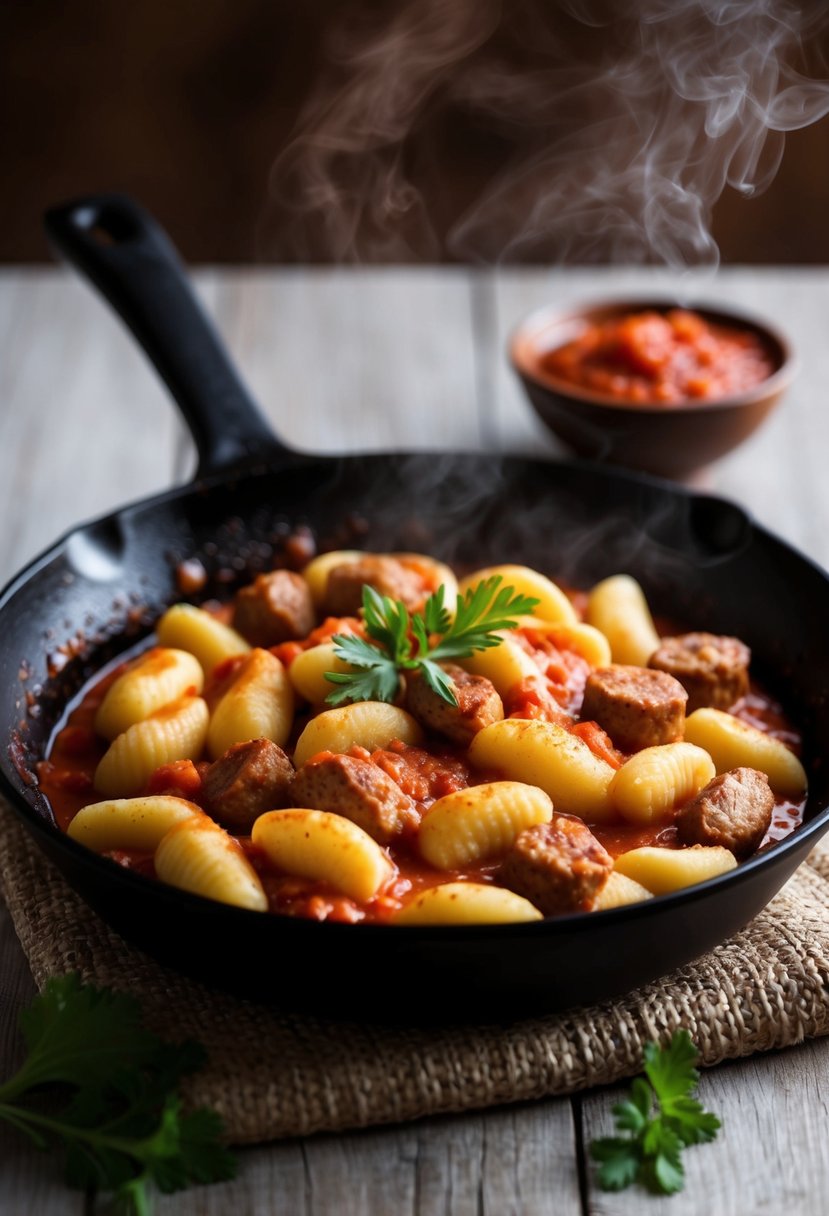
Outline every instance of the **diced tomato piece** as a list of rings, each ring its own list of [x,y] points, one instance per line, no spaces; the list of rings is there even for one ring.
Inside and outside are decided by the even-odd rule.
[[[169,763],[161,766],[152,773],[147,783],[146,792],[150,794],[170,794],[195,802],[200,794],[202,786],[202,778],[194,762],[188,759]]]

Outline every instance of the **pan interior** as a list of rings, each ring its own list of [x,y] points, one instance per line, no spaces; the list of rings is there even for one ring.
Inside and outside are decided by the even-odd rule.
[[[39,758],[68,701],[100,667],[150,632],[157,616],[177,598],[176,565],[193,556],[203,563],[209,578],[198,599],[225,598],[259,570],[270,569],[297,528],[310,528],[319,547],[426,551],[464,570],[503,561],[527,563],[574,587],[587,587],[600,578],[623,570],[641,581],[653,609],[693,628],[738,635],[751,645],[757,670],[806,732],[807,759],[829,746],[829,717],[816,656],[822,653],[829,602],[829,579],[804,558],[754,525],[736,505],[690,494],[664,483],[576,462],[553,463],[447,453],[306,459],[172,492],[73,531],[13,582],[0,600],[4,639],[0,663],[5,689],[2,725],[13,746],[0,763],[10,785],[39,816],[50,816],[26,772]],[[816,770],[806,818],[829,804],[828,779]]]

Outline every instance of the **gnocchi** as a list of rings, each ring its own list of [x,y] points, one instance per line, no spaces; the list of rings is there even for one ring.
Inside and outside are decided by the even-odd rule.
[[[185,650],[196,657],[206,676],[210,674],[218,664],[225,660],[248,652],[252,648],[234,629],[202,609],[186,603],[172,605],[159,620],[156,630],[159,643],[163,646]]]
[[[189,818],[171,828],[158,844],[155,853],[155,871],[162,881],[186,891],[223,903],[254,911],[267,911],[268,903],[260,880],[238,841],[206,816]]]
[[[422,819],[418,838],[421,855],[432,865],[443,870],[462,869],[471,863],[504,852],[522,830],[535,824],[549,822],[552,817],[552,802],[542,789],[515,781],[505,781],[475,786],[447,795],[435,802]]]
[[[615,872],[639,884],[654,895],[666,894],[707,880],[735,868],[737,863],[733,854],[723,847],[695,845],[684,849],[668,849],[651,846],[645,846],[625,852],[615,862]]]
[[[451,882],[423,891],[392,917],[393,923],[400,925],[487,924],[534,921],[542,919],[542,914],[526,899],[501,887],[467,882]]]
[[[123,798],[139,794],[153,772],[163,765],[179,760],[198,758],[203,750],[207,736],[209,715],[205,701],[196,696],[185,696],[178,701],[155,712],[152,716],[131,726],[113,741],[95,770],[94,787],[99,793],[111,798]]]
[[[597,584],[590,593],[587,606],[587,621],[607,637],[614,663],[646,666],[650,657],[659,646],[660,640],[642,589],[634,579],[626,575],[615,575]]]
[[[294,699],[292,686],[281,662],[267,650],[253,649],[244,659],[230,686],[213,709],[207,735],[208,748],[213,758],[217,758],[234,744],[258,738],[267,738],[280,745],[286,742],[293,723]]]
[[[309,722],[298,739],[294,755],[295,765],[298,769],[314,755],[322,751],[345,752],[356,745],[371,750],[381,747],[396,739],[409,744],[417,744],[423,739],[422,731],[415,719],[403,709],[385,703],[369,701],[351,704],[323,711]]]
[[[688,742],[679,742],[645,748],[632,756],[615,774],[609,786],[609,800],[624,818],[632,822],[645,824],[660,820],[677,805],[685,802],[704,787],[715,775],[714,763],[706,751]]]
[[[754,768],[767,774],[772,790],[776,793],[796,797],[802,795],[807,785],[806,773],[800,760],[782,741],[759,730],[729,713],[712,708],[701,708],[692,713],[686,721],[685,736],[690,741],[709,751],[718,773],[740,767]]]
[[[469,757],[476,766],[500,771],[509,778],[537,786],[549,795],[557,811],[577,815],[593,823],[613,817],[608,791],[615,772],[609,764],[594,754],[582,740],[559,725],[545,722],[510,719],[487,726],[475,736],[469,749]]]
[[[357,900],[370,900],[393,875],[394,866],[381,846],[359,826],[339,815],[322,811],[299,808],[266,813],[254,822],[252,839],[279,868],[289,873],[326,882]]]
[[[202,668],[194,656],[186,651],[157,646],[144,654],[110,685],[95,717],[95,730],[110,742],[133,725],[189,692],[200,695],[204,682]]]

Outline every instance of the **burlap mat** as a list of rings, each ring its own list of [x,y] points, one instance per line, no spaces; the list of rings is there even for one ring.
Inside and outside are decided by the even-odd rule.
[[[188,1084],[187,1100],[215,1107],[223,1116],[231,1141],[241,1143],[397,1121],[566,1093],[629,1076],[640,1070],[643,1044],[682,1025],[689,1029],[706,1064],[791,1044],[829,1032],[829,850],[815,851],[766,911],[737,936],[697,962],[618,1001],[582,1010],[503,1025],[415,1028],[367,1026],[294,1015],[238,999],[187,980],[129,946],[89,910],[39,852],[8,808],[0,805],[0,880],[19,936],[39,986],[51,975],[77,969],[85,979],[131,992],[141,1001],[148,1024],[169,1038],[198,1037],[209,1051],[209,1065]]]

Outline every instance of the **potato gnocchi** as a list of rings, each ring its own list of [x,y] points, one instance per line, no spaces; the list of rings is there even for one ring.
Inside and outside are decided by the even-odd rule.
[[[230,606],[175,604],[160,617],[153,646],[92,685],[67,718],[40,773],[41,788],[73,841],[183,891],[244,909],[351,923],[365,921],[404,926],[466,926],[537,921],[546,913],[624,910],[726,873],[758,846],[757,807],[752,819],[753,842],[745,848],[739,799],[759,790],[773,807],[767,841],[793,830],[803,812],[807,772],[790,744],[798,736],[772,700],[748,683],[744,644],[706,634],[670,636],[664,646],[642,588],[627,574],[614,574],[579,597],[538,571],[516,564],[488,566],[458,579],[449,567],[423,554],[338,550],[312,559],[299,578],[257,579],[240,615]],[[413,614],[442,586],[450,620],[458,597],[496,575],[515,592],[538,601],[533,613],[491,633],[486,646],[444,661],[447,698],[413,661],[393,672],[392,702],[360,699],[331,707],[332,674],[359,676],[361,670],[337,655],[339,634],[360,640],[347,657],[370,665],[385,657],[361,616],[362,579]],[[694,711],[686,713],[685,668],[693,672]],[[286,638],[268,649],[254,643],[256,634]],[[305,600],[302,628],[290,596]],[[351,606],[331,615],[337,597]],[[318,616],[307,633],[311,603]],[[728,815],[728,837],[717,825]]]

